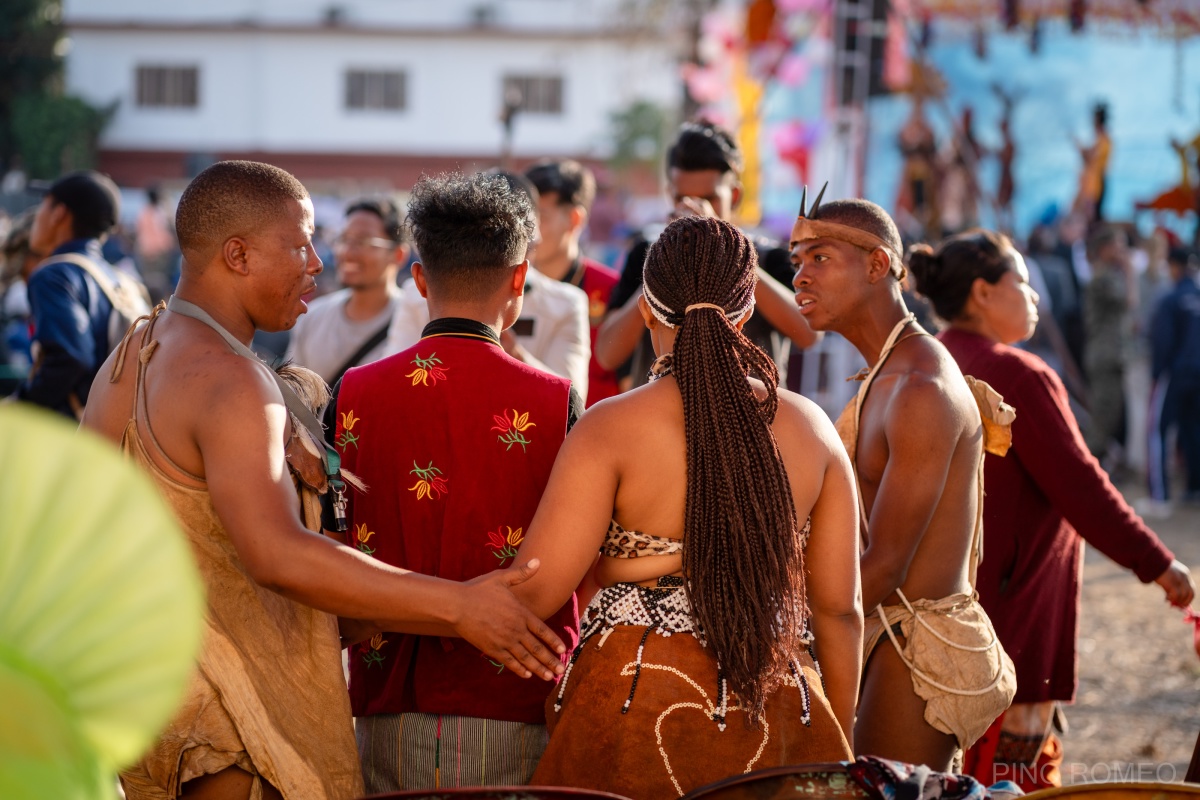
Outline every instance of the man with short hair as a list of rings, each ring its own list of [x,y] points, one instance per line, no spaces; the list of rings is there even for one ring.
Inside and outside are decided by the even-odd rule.
[[[582,396],[587,396],[590,352],[588,325],[588,297],[577,287],[550,278],[534,269],[527,271],[522,315],[511,328],[501,332],[501,343],[507,353],[523,363],[567,379]],[[415,289],[411,279],[402,286],[402,295],[388,337],[387,354],[394,354],[409,347],[421,338],[423,328],[429,321],[428,310],[424,299]],[[523,193],[537,211],[538,191],[524,175],[502,170],[490,170],[487,174],[500,176],[512,190]],[[540,238],[537,216],[535,212],[535,231],[528,244],[531,256]]]
[[[27,379],[17,388],[16,397],[77,420],[88,401],[90,387],[99,367],[116,343],[109,328],[114,304],[100,282],[113,286],[119,279],[101,254],[101,245],[119,218],[120,198],[118,187],[106,176],[94,171],[79,171],[61,177],[50,186],[35,215],[29,243],[31,252],[44,258],[28,279],[27,288],[33,323],[34,365]]]
[[[561,641],[514,600],[502,572],[462,584],[404,572],[321,535],[317,494],[340,489],[342,479],[312,411],[328,398],[323,382],[305,369],[277,376],[247,348],[255,329],[278,331],[294,326],[323,266],[312,248],[313,208],[308,193],[292,175],[267,164],[226,160],[203,170],[182,193],[175,219],[184,262],[177,293],[109,358],[95,384],[83,424],[116,443],[149,474],[181,521],[207,589],[206,633],[198,667],[175,718],[143,759],[121,776],[129,800],[172,798],[310,798],[348,800],[363,794],[339,652],[338,617],[349,642],[383,628],[466,638],[508,670],[549,679],[560,667]]]
[[[346,209],[344,226],[334,245],[338,278],[345,288],[314,300],[293,330],[287,357],[315,372],[331,385],[335,384],[348,369],[378,360],[385,355],[385,341],[401,293],[396,281],[400,266],[407,258],[403,225],[397,205],[385,198],[364,198],[352,202]]]
[[[596,192],[595,179],[591,171],[576,160],[544,160],[526,170],[525,175],[538,190],[538,211],[541,239],[534,254],[532,265],[537,271],[553,279],[578,287],[587,294],[592,353],[589,363],[587,406],[620,392],[616,372],[599,365],[594,352],[597,334],[606,314],[609,299],[620,278],[619,273],[582,255],[580,242]]]
[[[740,174],[744,164],[742,152],[730,132],[709,122],[685,122],[667,155],[668,193],[674,206],[672,218],[684,215],[710,216],[729,221],[742,196]],[[744,328],[745,335],[775,360],[782,376],[786,370],[787,339],[805,349],[818,339],[797,309],[789,289],[793,274],[787,250],[759,237],[751,237],[759,256],[758,283],[755,290],[755,312]],[[628,362],[633,385],[644,384],[655,356],[638,307],[641,290],[643,264],[652,241],[643,240],[634,245],[627,256],[619,284],[610,297],[608,316],[596,336],[595,353],[600,366],[617,370]]]
[[[856,471],[864,517],[861,569],[865,628],[863,681],[854,742],[855,751],[948,771],[957,749],[969,747],[1010,703],[1015,688],[1011,662],[999,646],[987,616],[973,597],[975,570],[981,550],[982,479],[984,435],[978,396],[986,384],[969,386],[946,349],[918,326],[902,300],[903,267],[899,231],[882,207],[859,199],[819,204],[802,211],[791,234],[797,304],[815,330],[833,330],[851,341],[870,365],[857,396],[837,424]],[[1004,416],[988,411],[997,427],[1003,428]]]
[[[351,495],[348,514],[358,548],[385,563],[454,580],[468,580],[511,564],[540,500],[558,450],[583,405],[568,381],[513,359],[501,346],[501,334],[521,316],[528,264],[527,249],[535,229],[533,202],[500,175],[452,175],[418,181],[409,203],[408,220],[420,257],[412,266],[414,287],[427,302],[429,320],[419,340],[403,352],[348,372],[337,389],[335,443],[347,468],[373,489]],[[429,636],[402,635],[388,632],[350,650],[350,690],[367,790],[372,793],[441,787],[524,784],[529,780],[547,743],[544,685],[520,681],[506,667],[473,647]],[[578,638],[574,596],[546,622],[564,641]]]

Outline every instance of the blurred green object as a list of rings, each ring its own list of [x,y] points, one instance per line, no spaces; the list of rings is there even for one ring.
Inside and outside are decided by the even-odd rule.
[[[0,607],[0,797],[10,800],[114,798],[115,772],[138,759],[177,708],[201,643],[204,608],[203,591],[192,554],[175,518],[152,482],[111,444],[48,413],[19,404],[0,405]]]

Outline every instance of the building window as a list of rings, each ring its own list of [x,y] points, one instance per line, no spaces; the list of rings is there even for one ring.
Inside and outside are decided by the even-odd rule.
[[[195,108],[198,104],[198,67],[150,66],[138,66],[136,71],[137,91],[137,105],[143,107]]]
[[[401,71],[381,71],[351,70],[346,73],[345,108],[356,110],[402,110],[406,108],[406,74]]]
[[[514,104],[519,111],[526,113],[561,114],[563,110],[563,79],[559,76],[544,76],[511,75],[504,77],[503,92],[503,103]]]

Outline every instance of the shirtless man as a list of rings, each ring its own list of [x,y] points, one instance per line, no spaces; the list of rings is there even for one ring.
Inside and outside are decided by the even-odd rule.
[[[386,565],[320,534],[311,490],[296,499],[300,483],[312,486],[312,472],[299,467],[320,452],[296,412],[286,409],[283,392],[264,363],[239,354],[257,329],[276,331],[293,327],[323,266],[312,245],[313,207],[305,188],[290,174],[264,163],[229,161],[208,167],[186,189],[177,208],[177,230],[184,258],[180,283],[169,307],[157,309],[148,324],[132,332],[102,367],[82,423],[117,443],[150,473],[179,517],[195,553],[208,593],[207,633],[198,669],[176,719],[144,760],[122,776],[128,798],[241,797],[352,798],[363,793],[340,660],[336,616],[372,622],[358,628],[463,637],[519,675],[552,678],[563,643],[514,599],[509,588],[530,576],[496,572],[464,584],[417,575]]]
[[[955,630],[946,639],[987,649],[990,622],[982,631],[976,604],[971,603],[976,530],[981,500],[980,478],[983,432],[973,393],[947,351],[912,320],[901,296],[901,244],[896,225],[882,208],[861,199],[819,203],[806,215],[803,209],[791,236],[797,302],[813,329],[837,331],[855,345],[870,365],[870,375],[838,426],[855,466],[866,521],[861,561],[863,604],[866,620],[863,682],[855,734],[856,751],[948,770],[957,748],[968,746],[1012,700],[1002,651],[972,652],[949,650],[934,657],[959,666],[938,682],[971,692],[993,683],[993,691],[965,698],[953,693],[937,697],[923,681],[921,696],[907,661],[912,663],[913,616],[905,606],[914,603],[922,620]],[[936,666],[921,662],[917,668],[937,679]],[[883,628],[878,608],[883,605],[890,631]],[[965,614],[964,630],[953,629]],[[947,707],[965,699],[967,707]],[[978,676],[976,685],[961,685]]]

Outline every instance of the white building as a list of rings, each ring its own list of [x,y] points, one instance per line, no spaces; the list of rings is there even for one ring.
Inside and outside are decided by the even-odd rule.
[[[285,167],[306,181],[348,181],[407,189],[421,172],[496,164],[505,145],[501,114],[506,96],[523,100],[513,126],[512,155],[520,161],[546,156],[572,156],[594,162],[608,156],[609,116],[641,99],[673,110],[681,97],[675,46],[662,21],[650,25],[629,13],[625,0],[172,0],[64,0],[64,17],[68,31],[67,80],[69,90],[98,105],[119,104],[101,140],[100,167],[126,186],[185,179],[216,158],[258,158]]]

